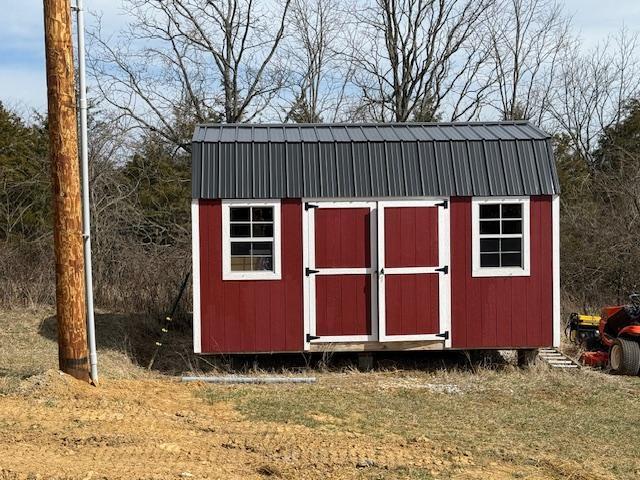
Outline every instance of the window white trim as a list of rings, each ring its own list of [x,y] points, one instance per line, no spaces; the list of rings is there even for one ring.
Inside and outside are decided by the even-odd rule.
[[[201,353],[201,309],[200,286],[200,252],[199,217],[199,200],[193,199],[191,203],[192,237],[192,265],[193,263],[192,280],[193,310],[192,318],[193,324],[193,335],[194,353]]]
[[[474,197],[472,200],[471,210],[472,234],[472,277],[497,277],[530,276],[530,202],[529,197]],[[480,205],[493,204],[514,204],[516,203],[522,204],[522,235],[498,235],[503,238],[514,237],[522,237],[522,251],[523,267],[480,267],[480,238],[479,227],[480,222],[479,217]]]
[[[281,209],[279,200],[260,201],[234,200],[222,200],[222,252],[223,258],[222,263],[223,267],[222,276],[222,280],[281,280],[281,259],[282,255],[281,246]],[[231,271],[231,265],[230,207],[273,207],[273,271]]]

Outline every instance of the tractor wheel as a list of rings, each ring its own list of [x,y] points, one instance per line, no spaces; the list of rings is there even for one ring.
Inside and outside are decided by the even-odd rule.
[[[620,375],[637,375],[640,370],[640,344],[634,341],[619,338],[615,340],[611,348],[609,358],[609,365],[612,373]]]

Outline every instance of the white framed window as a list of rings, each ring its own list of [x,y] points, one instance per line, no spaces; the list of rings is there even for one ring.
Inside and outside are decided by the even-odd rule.
[[[281,280],[281,249],[280,245],[281,227],[280,201],[249,201],[223,200],[222,207],[222,228],[223,280]]]
[[[472,198],[472,276],[477,277],[518,276],[530,276],[530,205],[528,197],[490,197],[485,198]]]

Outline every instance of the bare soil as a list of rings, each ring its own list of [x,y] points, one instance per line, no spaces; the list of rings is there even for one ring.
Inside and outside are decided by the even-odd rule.
[[[0,383],[0,479],[167,479],[171,478],[402,479],[454,478],[459,479],[545,479],[550,478],[599,479],[640,477],[639,378],[617,378],[593,371],[557,372],[542,366],[523,371],[507,363],[488,367],[480,365],[425,368],[396,365],[365,374],[348,368],[307,369],[303,373],[318,377],[315,385],[238,385],[182,384],[176,377],[143,369],[129,353],[134,339],[120,350],[112,343],[100,349],[103,378],[99,387],[88,386],[50,368],[55,365],[55,341],[40,327],[51,312],[37,310],[0,313]]]

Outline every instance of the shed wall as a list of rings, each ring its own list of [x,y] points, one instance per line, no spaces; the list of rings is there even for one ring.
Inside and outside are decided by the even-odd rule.
[[[551,346],[553,341],[552,246],[552,196],[534,196],[530,198],[531,262],[530,277],[472,277],[471,197],[451,198],[451,283],[452,347],[457,348],[518,348]]]
[[[222,281],[222,259],[221,200],[199,200],[201,332],[202,353],[281,352],[303,350],[303,327],[302,203],[298,198],[281,202],[282,280]],[[552,196],[534,196],[530,198],[531,258],[531,275],[527,277],[492,277],[476,278],[472,276],[471,197],[451,197],[451,282],[452,348],[520,348],[549,346],[553,343]]]
[[[283,200],[281,204],[281,226],[282,280],[234,281],[222,281],[222,241],[221,202],[217,200],[199,200],[201,311],[201,338],[202,352],[229,353],[303,351],[302,232],[301,200]]]

